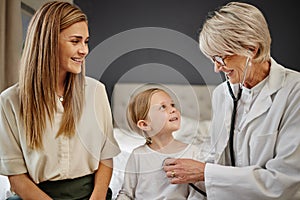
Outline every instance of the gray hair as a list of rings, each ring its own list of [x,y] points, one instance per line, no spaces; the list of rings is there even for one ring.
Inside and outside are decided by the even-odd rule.
[[[199,36],[199,46],[204,55],[210,58],[215,55],[225,56],[226,55],[234,55],[253,56],[251,50],[258,49],[256,56],[251,61],[260,62],[268,61],[270,58],[271,37],[266,20],[260,10],[254,6],[246,3],[236,2],[231,2],[212,13],[205,22]]]

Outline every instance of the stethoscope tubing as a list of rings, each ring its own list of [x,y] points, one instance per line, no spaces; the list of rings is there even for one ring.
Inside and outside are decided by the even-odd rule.
[[[229,149],[230,153],[231,165],[233,166],[237,165],[235,163],[234,141],[234,133],[236,117],[238,102],[240,99],[242,94],[243,88],[242,90],[246,77],[246,76],[248,69],[250,57],[248,57],[246,61],[245,68],[243,75],[242,83],[241,83],[238,85],[239,87],[237,96],[235,96],[230,84],[230,82],[227,76],[225,75],[229,93],[233,101],[233,108],[231,118],[230,130],[229,137]]]
[[[230,131],[229,140],[229,147],[230,153],[231,165],[234,166],[235,166],[235,162],[234,145],[234,132],[236,117],[238,101],[240,100],[242,93],[242,88],[239,84],[239,88],[238,93],[236,98],[235,96],[230,85],[229,80],[227,80],[227,84],[229,91],[231,98],[232,96],[233,104],[233,109],[231,117]]]

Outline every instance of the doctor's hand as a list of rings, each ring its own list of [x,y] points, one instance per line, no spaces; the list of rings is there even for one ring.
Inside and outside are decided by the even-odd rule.
[[[163,164],[163,168],[166,173],[167,177],[170,178],[170,183],[175,184],[190,183],[194,183],[200,181],[204,181],[204,175],[205,165],[207,164],[191,159],[176,159],[170,158],[165,160]]]

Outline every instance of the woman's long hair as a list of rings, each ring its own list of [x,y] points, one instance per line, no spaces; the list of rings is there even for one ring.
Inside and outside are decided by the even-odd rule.
[[[20,108],[21,117],[26,135],[27,145],[33,149],[40,149],[44,146],[42,139],[46,126],[53,126],[54,116],[57,110],[56,103],[57,99],[56,92],[58,88],[59,66],[59,35],[62,30],[67,28],[75,23],[84,21],[87,22],[87,17],[78,7],[66,2],[53,1],[45,4],[37,11],[31,20],[28,29],[21,60],[20,67],[20,73],[19,82],[21,107]],[[81,74],[76,74],[68,73],[65,82],[64,111],[59,131],[56,136],[64,135],[70,137],[75,134],[76,125],[82,114],[84,102],[85,67],[83,63]]]

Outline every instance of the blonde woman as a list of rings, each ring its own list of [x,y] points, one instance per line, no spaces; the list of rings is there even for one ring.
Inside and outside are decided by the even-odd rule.
[[[21,61],[19,82],[1,93],[0,100],[0,174],[8,176],[13,191],[19,196],[14,198],[25,199],[105,199],[112,173],[112,158],[117,155],[120,151],[112,133],[112,121],[110,109],[104,85],[96,80],[85,76],[85,70],[84,61],[89,51],[88,47],[89,35],[87,17],[79,8],[66,2],[55,1],[44,4],[34,15],[29,25]]]
[[[164,168],[168,177],[172,177],[172,171],[176,171],[176,176],[171,179],[171,183],[175,184],[199,181],[205,181],[205,185],[208,199],[213,200],[221,199],[226,200],[238,199],[242,200],[255,199],[300,200],[300,194],[300,122],[300,73],[286,68],[279,64],[270,56],[271,40],[270,34],[266,20],[260,10],[254,6],[246,3],[236,2],[231,2],[214,11],[204,23],[199,37],[200,49],[205,55],[213,61],[216,72],[223,72],[227,80],[215,89],[212,97],[213,117],[210,132],[212,149],[210,159],[205,163],[189,159],[166,160]]]
[[[162,168],[164,160],[169,157],[176,158],[182,157],[200,159],[200,150],[194,145],[183,143],[173,138],[172,133],[180,128],[181,118],[180,112],[176,107],[174,102],[168,93],[164,90],[157,88],[150,88],[135,95],[131,100],[128,106],[127,113],[127,117],[128,123],[132,130],[145,138],[146,143],[134,149],[128,160],[125,173],[123,185],[117,197],[117,200],[154,200],[158,199],[171,200],[180,200],[193,199],[195,200],[204,199],[204,197],[187,184],[182,184],[178,185],[170,184]]]

